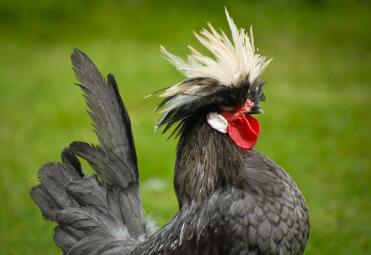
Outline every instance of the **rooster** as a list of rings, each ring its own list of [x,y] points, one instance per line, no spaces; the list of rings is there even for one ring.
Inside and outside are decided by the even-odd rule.
[[[129,116],[119,93],[117,84],[112,74],[104,78],[86,54],[76,49],[71,56],[73,68],[85,97],[98,139],[98,146],[79,141],[71,143],[61,154],[61,163],[50,163],[43,166],[39,173],[40,184],[32,189],[31,196],[40,209],[45,219],[55,221],[58,225],[55,230],[54,241],[66,255],[121,254],[201,254],[289,254],[303,254],[309,234],[309,219],[307,207],[302,195],[295,183],[282,168],[254,149],[260,130],[260,123],[251,115],[262,113],[259,103],[265,99],[262,89],[263,83],[260,76],[270,61],[255,50],[252,31],[239,30],[226,10],[226,16],[231,32],[231,40],[223,31],[217,32],[212,25],[195,35],[199,42],[212,53],[212,57],[203,55],[191,46],[187,62],[161,47],[162,53],[187,79],[158,92],[163,99],[158,107],[162,115],[156,127],[179,137],[177,148],[174,181],[174,187],[180,208],[169,223],[158,230],[154,229],[153,224],[145,218],[141,201],[137,159]],[[81,167],[78,157],[87,161],[97,173],[86,177]]]

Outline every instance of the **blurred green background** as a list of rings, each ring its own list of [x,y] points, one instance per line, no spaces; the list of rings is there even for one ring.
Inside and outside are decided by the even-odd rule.
[[[73,48],[77,47],[87,52],[106,75],[109,71],[115,74],[132,120],[140,168],[143,199],[146,212],[161,226],[178,210],[172,187],[172,180],[176,140],[166,141],[166,137],[152,131],[159,114],[152,112],[159,99],[143,97],[159,88],[175,83],[183,78],[160,56],[159,45],[163,44],[172,52],[183,55],[187,52],[185,44],[199,46],[191,33],[200,29],[209,21],[217,27],[227,29],[224,13],[226,5],[237,24],[246,27],[254,25],[256,44],[264,55],[275,58],[263,77],[266,81],[265,92],[268,100],[263,104],[266,114],[259,116],[263,128],[257,148],[284,167],[297,183],[305,196],[311,212],[311,234],[305,254],[371,254],[371,184],[370,161],[371,31],[370,4],[366,1],[226,1],[145,1],[135,0],[107,1],[40,0],[36,1],[0,1],[0,8],[0,224],[0,254],[61,254],[51,239],[54,224],[43,220],[28,194],[31,187],[37,183],[37,170],[45,162],[58,160],[60,151],[73,140],[96,141],[86,113],[86,107],[71,70],[69,56]]]

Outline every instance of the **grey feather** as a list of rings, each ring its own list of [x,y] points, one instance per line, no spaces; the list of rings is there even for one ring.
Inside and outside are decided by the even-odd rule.
[[[59,205],[54,200],[50,195],[46,189],[42,184],[41,184],[32,188],[31,193],[30,193],[33,200],[36,203],[40,209],[44,218],[48,220],[55,220],[56,212],[57,211],[61,209]]]
[[[81,51],[75,49],[71,55],[71,59],[74,71],[82,89],[88,105],[90,109],[89,113],[94,124],[99,141],[103,148],[108,150],[119,156],[125,162],[131,167],[131,171],[138,177],[138,172],[136,154],[131,129],[131,125],[129,117],[118,92],[118,88],[113,75],[109,75],[106,82],[92,61]]]
[[[216,98],[211,96],[204,102],[199,102],[203,110],[193,115],[191,110],[177,111],[162,121],[171,123],[181,118],[182,124],[180,140],[177,149],[174,184],[180,209],[170,222],[154,233],[144,216],[139,189],[137,162],[128,114],[118,93],[117,85],[112,76],[105,80],[90,59],[82,52],[75,50],[72,56],[73,66],[87,102],[100,144],[94,146],[84,142],[74,142],[61,154],[62,163],[51,163],[44,166],[40,171],[39,177],[41,184],[32,189],[31,196],[40,208],[45,218],[57,222],[58,226],[55,231],[54,240],[66,255],[109,255],[118,254],[122,255],[163,254],[192,255],[278,254],[299,255],[303,253],[309,234],[309,219],[308,210],[301,192],[285,171],[273,162],[254,150],[242,150],[234,144],[228,136],[213,129],[206,122],[206,107],[211,101],[216,104],[230,92],[223,89]],[[86,160],[98,174],[86,177],[77,156]],[[182,101],[191,100],[188,96],[181,96],[176,105],[182,105]],[[163,100],[163,104],[168,103],[171,98]]]
[[[83,142],[73,142],[70,146],[70,150],[77,155],[83,158],[89,162],[89,163],[105,181],[107,183],[111,185],[120,187],[125,188],[131,183],[137,183],[137,176],[126,162],[117,155],[111,151],[107,148],[103,148],[98,146],[94,146]]]
[[[89,114],[92,119],[100,145],[92,145],[82,142],[73,142],[69,147],[64,149],[61,156],[62,163],[49,163],[42,167],[39,174],[40,184],[32,189],[31,196],[35,202],[40,208],[45,218],[57,222],[58,226],[55,231],[54,240],[65,254],[113,254],[118,251],[122,254],[126,254],[133,249],[146,236],[150,234],[149,228],[143,214],[139,190],[137,160],[129,117],[119,94],[117,85],[112,75],[109,75],[106,82],[92,62],[85,54],[75,49],[71,57],[74,70],[79,81],[90,110]],[[76,155],[88,161],[98,175],[84,176],[81,165]]]
[[[73,206],[77,204],[66,192],[66,187],[72,180],[81,178],[77,171],[69,165],[64,164],[60,163],[50,163],[45,165],[41,168],[39,173],[39,177],[41,184],[35,187],[31,191],[31,196],[34,201],[40,208],[45,218],[51,220],[55,220],[56,212],[65,208],[69,206]]]
[[[96,175],[93,175],[77,181],[72,182],[67,186],[67,190],[72,197],[78,202],[80,206],[87,206],[89,205],[106,207],[107,205],[106,194],[107,196],[105,187],[101,184]]]
[[[62,162],[73,167],[78,173],[82,178],[83,176],[83,174],[80,162],[77,157],[73,154],[69,148],[65,148],[62,152],[61,157]]]
[[[42,167],[40,171],[39,176],[40,181],[48,192],[53,198],[60,207],[60,208],[64,208],[76,205],[75,201],[70,198],[66,191],[66,188],[70,182],[76,179],[80,179],[81,178],[75,170],[71,166],[59,163],[51,163]]]

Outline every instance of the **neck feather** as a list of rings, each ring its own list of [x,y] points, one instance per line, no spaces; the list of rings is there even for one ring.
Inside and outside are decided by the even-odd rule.
[[[206,121],[206,116],[199,117],[187,120],[184,124],[177,149],[177,157],[176,161],[174,183],[176,192],[180,206],[192,200],[204,198],[219,188],[230,185],[241,186],[246,182],[246,174],[244,170],[244,161],[245,155],[250,151],[245,151],[238,148],[227,135],[217,131],[210,127]]]

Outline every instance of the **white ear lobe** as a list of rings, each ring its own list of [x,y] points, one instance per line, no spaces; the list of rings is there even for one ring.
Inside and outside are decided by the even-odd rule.
[[[223,116],[215,112],[211,112],[207,114],[207,121],[210,126],[216,130],[223,133],[227,133],[228,122],[227,121]]]

